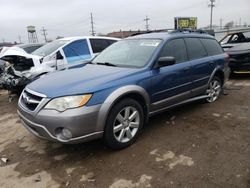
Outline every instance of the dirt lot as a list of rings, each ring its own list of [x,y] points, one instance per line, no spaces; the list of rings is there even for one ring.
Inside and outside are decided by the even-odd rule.
[[[198,102],[181,107],[161,114],[150,119],[142,134],[136,144],[126,149],[119,151],[111,151],[104,146],[101,141],[97,141],[76,145],[62,145],[41,140],[33,136],[22,127],[16,113],[17,98],[9,104],[6,92],[1,91],[0,98],[0,158],[9,158],[7,163],[0,161],[0,187],[86,187],[109,187],[113,188],[122,187],[208,187],[250,187],[250,76],[246,77],[237,77],[229,82],[229,94],[223,96],[216,102],[212,104],[206,104]]]

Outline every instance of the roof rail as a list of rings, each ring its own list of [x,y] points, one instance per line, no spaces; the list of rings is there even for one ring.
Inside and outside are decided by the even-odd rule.
[[[134,36],[144,34],[153,33],[166,32],[169,30],[165,29],[161,29],[159,30],[155,30],[143,31],[139,31],[136,33],[130,35],[130,36]]]
[[[215,36],[214,30],[209,30],[195,29],[177,29],[170,32],[171,33],[180,33],[178,32],[186,33],[195,33],[204,34],[208,34],[214,36]]]
[[[202,33],[200,34],[206,33],[207,35],[207,32],[201,29],[177,29],[170,32],[173,33],[183,32],[192,33]]]

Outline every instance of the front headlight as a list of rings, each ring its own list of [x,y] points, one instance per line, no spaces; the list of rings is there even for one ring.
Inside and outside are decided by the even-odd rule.
[[[76,108],[83,106],[89,101],[92,95],[91,94],[87,94],[87,95],[67,96],[53,99],[45,106],[45,109],[53,109],[61,112],[67,110],[67,109]]]

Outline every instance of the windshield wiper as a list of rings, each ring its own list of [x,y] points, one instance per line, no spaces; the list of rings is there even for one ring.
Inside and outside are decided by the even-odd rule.
[[[108,62],[103,62],[105,63],[100,62],[96,62],[96,64],[101,65],[111,66],[116,67],[116,65]]]

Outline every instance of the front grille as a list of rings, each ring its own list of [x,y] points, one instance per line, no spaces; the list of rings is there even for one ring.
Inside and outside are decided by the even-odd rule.
[[[21,102],[24,107],[32,111],[34,111],[42,100],[43,98],[43,97],[36,95],[30,92],[31,91],[24,90],[21,97]]]

